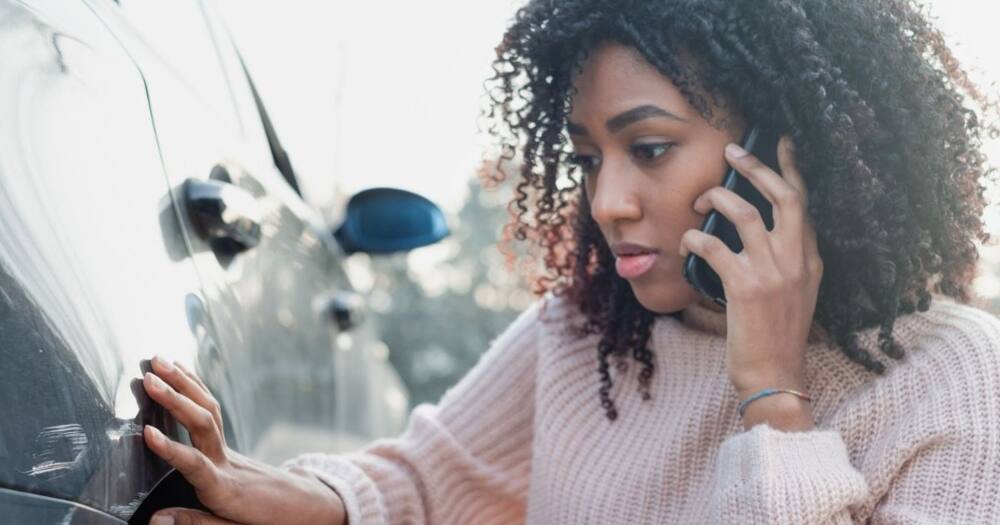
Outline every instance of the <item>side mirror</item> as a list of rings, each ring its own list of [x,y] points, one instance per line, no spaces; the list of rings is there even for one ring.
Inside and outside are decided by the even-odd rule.
[[[443,213],[437,205],[422,196],[403,190],[388,188],[375,188],[362,191],[352,196],[348,203],[344,222],[335,230],[334,235],[344,251],[348,254],[360,252],[371,254],[386,254],[410,250],[438,242],[450,233]]]

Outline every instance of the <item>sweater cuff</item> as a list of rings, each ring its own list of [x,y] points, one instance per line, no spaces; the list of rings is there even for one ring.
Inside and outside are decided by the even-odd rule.
[[[754,522],[775,522],[822,523],[846,511],[849,506],[863,502],[869,491],[866,479],[851,463],[846,446],[839,431],[817,429],[805,432],[784,432],[763,423],[727,438],[721,444],[716,470],[718,509],[725,511],[734,511],[744,515],[752,509],[760,510],[761,515],[748,520]]]
[[[344,505],[348,525],[373,524],[384,524],[384,508],[378,491],[372,480],[357,466],[342,456],[317,453],[306,453],[291,459],[283,463],[279,468],[286,469],[298,467],[312,474],[339,495]]]

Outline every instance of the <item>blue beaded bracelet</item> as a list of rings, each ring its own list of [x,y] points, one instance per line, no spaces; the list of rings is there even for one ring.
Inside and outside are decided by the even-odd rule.
[[[751,402],[763,397],[779,393],[787,393],[792,394],[805,400],[811,402],[812,398],[805,394],[795,390],[787,389],[780,389],[766,388],[756,393],[739,403],[738,410],[740,418],[742,418],[746,408]]]

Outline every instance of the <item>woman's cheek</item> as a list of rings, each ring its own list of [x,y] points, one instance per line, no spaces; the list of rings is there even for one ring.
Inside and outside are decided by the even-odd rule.
[[[681,183],[660,183],[651,187],[644,193],[649,196],[649,204],[645,207],[651,216],[656,218],[659,227],[670,226],[677,229],[685,230],[691,228],[693,223],[700,223],[699,219],[700,215],[693,209],[693,202],[702,192],[698,186],[687,181]]]

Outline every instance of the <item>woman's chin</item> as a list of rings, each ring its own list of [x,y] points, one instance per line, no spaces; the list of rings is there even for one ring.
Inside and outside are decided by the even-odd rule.
[[[639,303],[646,309],[659,314],[664,314],[682,310],[699,298],[698,292],[687,283],[681,276],[680,279],[669,279],[652,282],[641,282],[629,281],[633,291]]]

